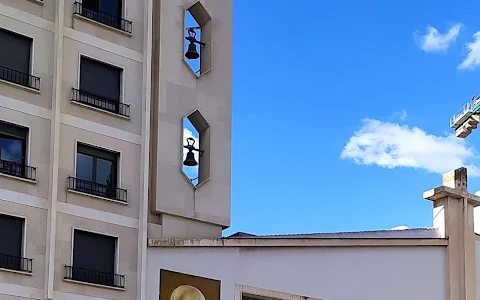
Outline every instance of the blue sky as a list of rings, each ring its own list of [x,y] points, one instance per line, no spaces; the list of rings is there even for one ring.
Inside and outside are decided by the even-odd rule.
[[[232,225],[224,234],[242,231],[263,234],[387,229],[396,226],[420,227],[432,225],[432,203],[422,198],[423,191],[441,185],[441,173],[465,165],[469,165],[469,190],[474,192],[480,189],[480,178],[473,169],[480,164],[477,156],[480,143],[480,132],[475,132],[465,140],[453,138],[448,119],[473,96],[480,93],[480,41],[476,42],[474,35],[480,28],[478,14],[480,3],[453,1],[330,1],[304,0],[295,5],[285,0],[243,0],[234,2],[232,185]]]

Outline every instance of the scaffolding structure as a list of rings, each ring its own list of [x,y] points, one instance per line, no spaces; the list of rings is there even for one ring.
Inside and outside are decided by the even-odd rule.
[[[460,138],[466,138],[473,130],[477,128],[478,124],[480,121],[480,95],[475,96],[468,102],[455,114],[450,118],[450,127],[455,130],[456,136]]]

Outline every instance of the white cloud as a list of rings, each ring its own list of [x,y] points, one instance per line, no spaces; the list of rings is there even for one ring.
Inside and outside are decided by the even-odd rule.
[[[474,41],[465,45],[467,49],[467,55],[464,59],[458,66],[459,69],[472,69],[480,65],[480,31],[477,31],[473,36]]]
[[[474,195],[480,196],[480,190],[476,192],[475,191]]]
[[[467,146],[464,140],[457,138],[453,135],[439,136],[428,134],[420,128],[388,122],[384,122],[372,119],[363,119],[361,128],[352,135],[341,153],[341,158],[345,159],[349,159],[358,164],[369,165],[375,165],[386,168],[408,167],[422,169],[430,172],[442,174],[463,166],[468,167],[470,175],[475,176],[480,175],[479,171],[475,166],[470,164],[472,160],[476,158],[471,148]]]
[[[419,45],[422,50],[426,52],[436,52],[443,51],[447,50],[452,43],[457,39],[463,26],[460,22],[452,26],[446,33],[440,33],[436,28],[431,26],[427,26],[427,32],[423,35],[419,35],[417,31],[414,34],[414,38]]]

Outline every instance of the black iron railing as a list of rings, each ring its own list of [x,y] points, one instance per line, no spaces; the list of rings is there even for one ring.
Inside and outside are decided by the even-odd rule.
[[[71,266],[65,265],[65,275],[64,279],[79,281],[107,286],[122,288],[125,288],[125,275],[121,275],[117,274],[79,268]]]
[[[40,90],[40,78],[38,77],[23,73],[6,67],[0,66],[0,79],[3,80],[17,84],[23,86],[31,88],[36,90]]]
[[[124,116],[130,117],[130,105],[126,104],[90,93],[73,88],[72,89],[72,101],[80,103],[93,107],[107,111]]]
[[[81,179],[72,177],[69,176],[67,180],[67,189],[85,193],[88,194],[102,197],[119,201],[127,203],[128,201],[127,194],[127,190],[123,189],[113,186],[106,185]]]
[[[80,15],[84,17],[103,24],[132,34],[132,22],[124,19],[119,16],[112,15],[104,12],[90,9],[83,6],[82,3],[74,2],[74,14]]]
[[[12,270],[25,272],[32,273],[32,269],[33,259],[14,256],[3,254],[0,253],[0,268]]]
[[[0,173],[2,173],[8,175],[27,179],[35,181],[36,179],[36,168],[15,162],[12,161],[0,160]]]

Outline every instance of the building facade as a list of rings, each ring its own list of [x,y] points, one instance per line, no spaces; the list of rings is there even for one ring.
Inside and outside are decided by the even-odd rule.
[[[198,237],[218,238],[230,222],[230,170],[232,2],[223,0],[0,0],[0,300],[36,299],[145,299],[147,252],[147,238]],[[197,131],[198,175],[196,184],[181,170],[185,140],[182,134],[186,118]],[[198,55],[198,71],[184,58],[187,47],[192,60]],[[185,39],[198,33],[196,39]]]

